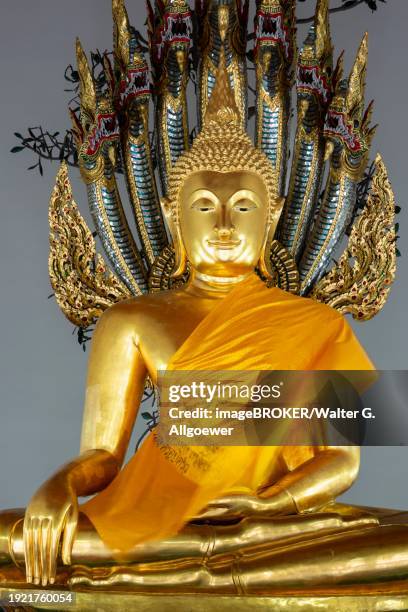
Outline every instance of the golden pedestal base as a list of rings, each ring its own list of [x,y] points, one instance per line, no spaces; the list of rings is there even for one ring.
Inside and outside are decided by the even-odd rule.
[[[0,589],[0,611],[2,606],[5,611],[24,612],[44,610],[51,610],[65,612],[134,612],[205,612],[248,612],[263,610],[282,612],[311,611],[354,612],[383,612],[408,610],[408,585],[406,581],[399,583],[391,583],[356,589],[318,590],[312,592],[301,591],[286,593],[277,593],[266,596],[232,596],[201,594],[155,594],[151,595],[108,591],[75,591],[75,603],[58,605],[54,604],[26,604],[17,608],[6,604],[10,594],[23,592],[17,589]],[[35,589],[23,589],[28,594]]]

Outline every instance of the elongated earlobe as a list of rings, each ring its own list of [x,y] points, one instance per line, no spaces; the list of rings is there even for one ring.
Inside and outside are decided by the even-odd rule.
[[[277,197],[274,204],[272,216],[272,225],[274,225],[276,230],[276,228],[277,224],[281,216],[282,211],[286,201],[286,197]]]
[[[270,260],[270,254],[271,244],[274,240],[277,226],[285,201],[285,197],[278,197],[274,203],[273,210],[270,216],[266,229],[266,237],[262,249],[258,263],[258,267],[261,273],[267,280],[271,280],[273,278]]]
[[[162,208],[171,236],[175,255],[175,264],[171,276],[174,279],[181,277],[185,272],[187,268],[187,257],[181,235],[179,224],[174,217],[173,209],[171,201],[168,198],[164,197],[160,200]]]
[[[172,214],[172,208],[170,199],[166,197],[161,197],[160,199],[160,203],[164,217],[168,221]]]
[[[175,255],[175,264],[171,276],[174,279],[181,277],[186,272],[187,266],[187,258],[186,253],[183,242],[181,236],[179,225],[175,222],[175,229],[174,234],[172,230],[173,244]]]
[[[264,242],[258,263],[258,267],[262,275],[268,280],[272,280],[272,275],[269,258],[270,248],[271,243],[273,236],[271,231],[272,227],[270,223],[267,229],[267,233],[266,238]]]

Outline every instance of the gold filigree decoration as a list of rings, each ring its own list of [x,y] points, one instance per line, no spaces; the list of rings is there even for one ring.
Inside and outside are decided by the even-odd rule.
[[[297,265],[291,253],[277,240],[273,240],[270,247],[271,280],[266,281],[268,286],[273,286],[294,294],[298,294],[300,289],[300,277]]]
[[[177,279],[173,279],[171,275],[175,265],[175,252],[173,246],[170,245],[165,247],[160,255],[156,259],[151,269],[149,277],[149,292],[158,292],[165,290],[182,287],[187,282],[189,274],[187,266],[187,272]]]
[[[396,265],[395,203],[394,196],[382,158],[378,154],[375,161],[376,166],[370,194],[365,207],[353,226],[347,247],[337,264],[317,283],[310,296],[316,300],[327,304],[344,314],[349,313],[356,319],[361,321],[371,319],[381,310],[387,300],[391,285],[395,277]]]
[[[95,241],[73,198],[71,185],[69,179],[67,165],[63,162],[58,173],[55,186],[50,201],[49,214],[50,238],[49,274],[52,287],[58,304],[65,316],[74,324],[84,328],[94,323],[105,310],[115,303],[131,297],[129,290],[106,266],[102,257],[96,253]]]
[[[291,253],[277,240],[272,240],[269,250],[269,262],[268,271],[271,276],[267,279],[258,267],[256,270],[257,274],[266,284],[268,288],[277,287],[288,292],[295,294],[299,294],[300,286],[300,277],[297,265]]]

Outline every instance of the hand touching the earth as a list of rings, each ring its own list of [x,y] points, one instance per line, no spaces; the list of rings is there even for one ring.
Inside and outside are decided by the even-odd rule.
[[[55,583],[60,543],[62,562],[66,565],[71,565],[71,554],[78,524],[78,497],[91,495],[101,490],[111,482],[118,472],[120,464],[116,455],[103,449],[91,449],[83,451],[80,455],[64,465],[37,490],[26,509],[23,528],[24,549],[26,569],[26,580],[35,584],[44,586]]]
[[[63,564],[71,564],[71,553],[78,520],[78,505],[76,493],[67,478],[59,476],[50,479],[44,483],[32,498],[26,510],[23,529],[26,572],[26,580],[35,584],[44,586],[54,583],[56,577],[57,561],[60,543],[62,543],[61,553]]]

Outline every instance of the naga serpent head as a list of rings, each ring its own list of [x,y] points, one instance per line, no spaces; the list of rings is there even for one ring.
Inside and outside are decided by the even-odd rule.
[[[114,55],[115,59],[114,72],[114,95],[115,105],[118,111],[126,109],[132,102],[136,102],[139,106],[148,104],[151,92],[149,69],[135,32],[130,25],[126,9],[124,5],[124,0],[113,0],[112,7],[113,11],[114,31]]]
[[[300,106],[304,108],[308,103],[313,102],[317,103],[320,108],[326,110],[330,102],[332,94],[333,62],[333,49],[331,41],[329,19],[328,0],[319,0],[317,6],[314,22],[309,32],[303,47],[300,53],[297,69],[297,89]]]
[[[294,9],[295,5],[294,0],[257,0],[257,7],[255,19],[255,55],[264,73],[267,73],[274,54],[279,52],[288,70],[292,66],[296,52],[295,33],[296,34]]]
[[[119,126],[116,113],[113,105],[112,92],[108,90],[102,94],[97,94],[95,83],[85,54],[78,39],[76,46],[78,71],[80,80],[80,111],[79,118],[71,109],[71,116],[73,123],[73,130],[77,146],[80,166],[84,171],[93,169],[104,153],[108,153],[113,164],[116,143],[119,139]]]
[[[241,57],[245,56],[246,51],[249,4],[249,0],[196,0],[195,5],[195,10],[201,50],[204,54],[210,43],[211,37],[215,35],[224,47],[224,51],[227,51],[228,44]]]
[[[358,50],[357,56],[348,80],[340,80],[337,85],[335,94],[327,113],[324,129],[324,135],[326,139],[326,160],[333,152],[340,157],[350,171],[358,175],[364,171],[370,146],[377,126],[371,127],[370,122],[372,114],[373,104],[372,102],[364,112],[365,103],[364,99],[366,70],[367,65],[368,37],[366,33]]]
[[[193,29],[192,13],[186,0],[159,0],[157,3],[157,8],[156,13],[152,7],[149,0],[147,0],[148,12],[148,26],[152,63],[159,75],[166,72],[168,61],[173,61],[181,76],[185,76],[188,71],[188,61],[190,49],[192,45]]]

